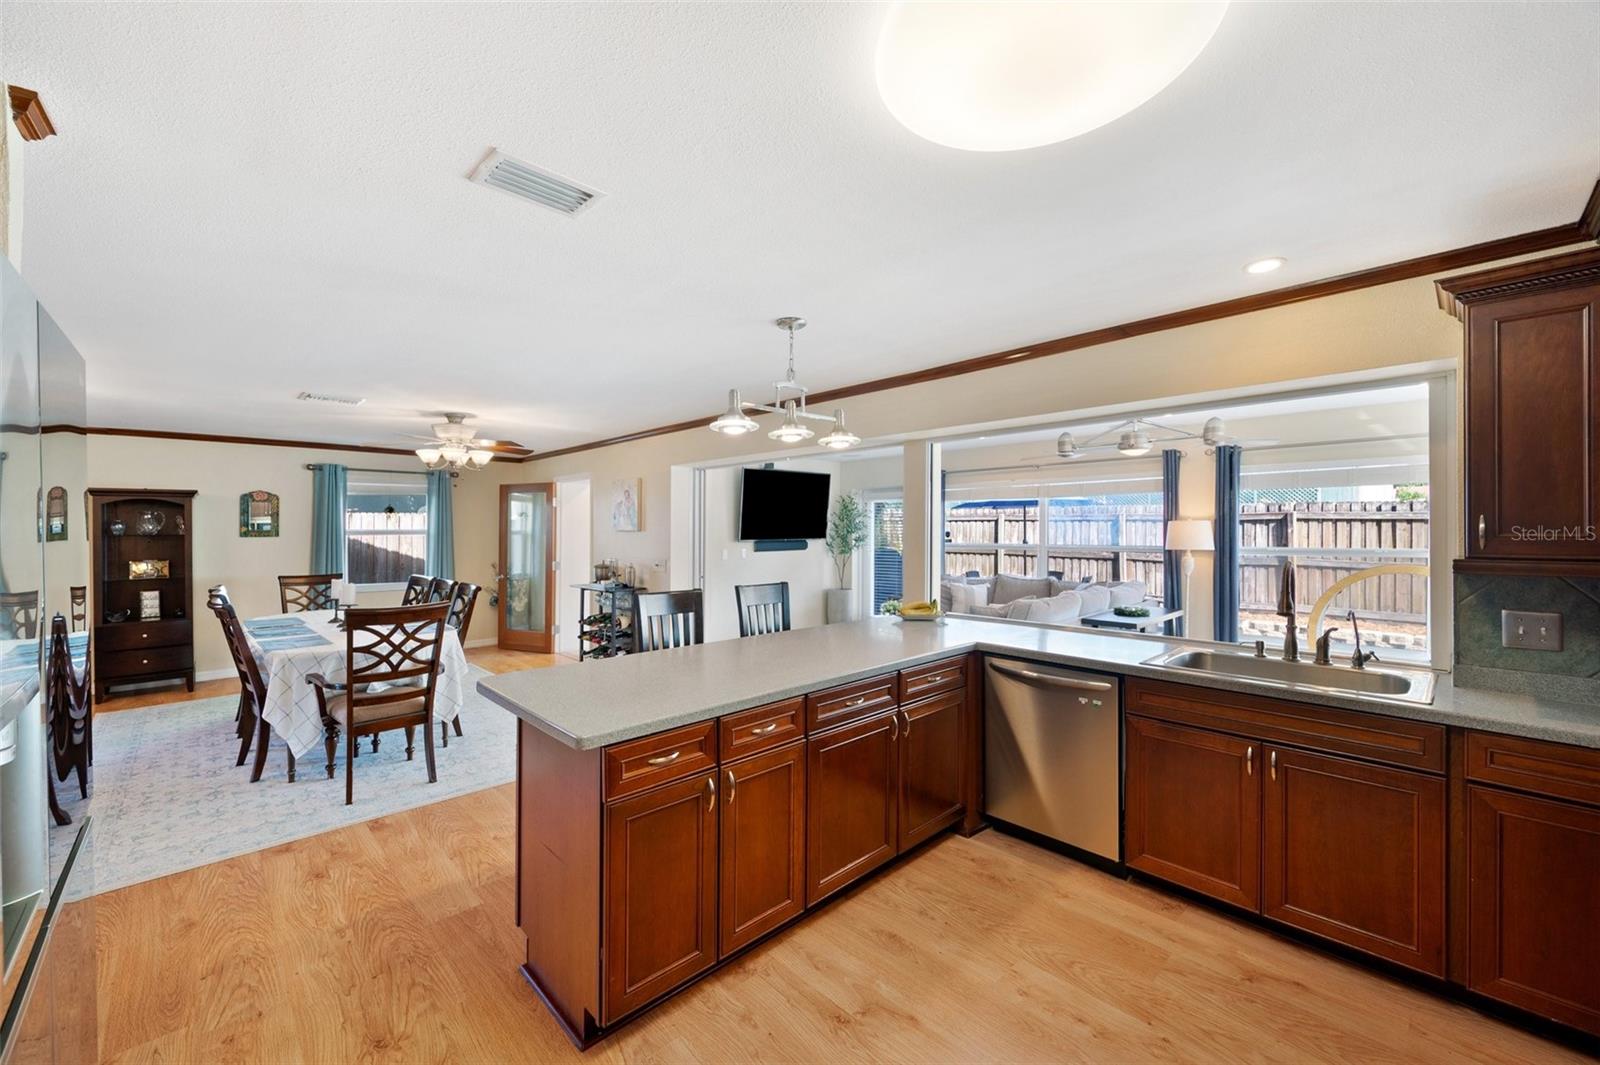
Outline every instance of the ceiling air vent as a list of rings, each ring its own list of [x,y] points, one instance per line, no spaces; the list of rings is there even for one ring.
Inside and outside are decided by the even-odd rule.
[[[301,401],[305,401],[355,406],[362,405],[365,401],[364,397],[354,397],[306,391],[301,391],[296,398]]]
[[[595,190],[580,186],[551,172],[513,158],[495,149],[479,164],[470,177],[473,182],[497,189],[568,216],[578,215],[603,194]]]

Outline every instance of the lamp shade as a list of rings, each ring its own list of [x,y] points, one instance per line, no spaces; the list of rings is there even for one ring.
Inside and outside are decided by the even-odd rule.
[[[1165,549],[1171,551],[1214,550],[1213,528],[1211,521],[1202,519],[1176,519],[1167,523]]]

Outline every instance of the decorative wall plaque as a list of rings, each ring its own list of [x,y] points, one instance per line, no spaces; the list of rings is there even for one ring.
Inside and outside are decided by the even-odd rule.
[[[261,489],[240,494],[240,517],[239,536],[244,537],[279,537],[279,496]]]

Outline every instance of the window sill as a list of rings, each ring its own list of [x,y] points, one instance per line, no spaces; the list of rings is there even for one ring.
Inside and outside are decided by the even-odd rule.
[[[407,586],[407,582],[390,582],[388,583],[360,584],[353,585],[358,593],[403,591]]]

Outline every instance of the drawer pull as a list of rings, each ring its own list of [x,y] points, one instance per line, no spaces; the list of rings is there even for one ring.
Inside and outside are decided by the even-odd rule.
[[[146,659],[141,659],[141,664],[148,664],[150,660]]]
[[[1247,746],[1246,755],[1246,768],[1247,776],[1253,775],[1253,746]]]
[[[893,728],[891,736],[891,742],[898,741],[900,733],[900,722],[899,724],[900,715],[896,714],[891,714],[891,720]]]
[[[1478,542],[1480,549],[1484,548],[1486,544],[1486,519],[1484,514],[1480,513],[1478,521]]]
[[[757,735],[766,735],[775,731],[778,727],[779,722],[773,721],[761,726],[758,726],[751,729],[752,734]]]
[[[141,639],[149,639],[149,633],[141,633]]]
[[[911,719],[908,713],[901,712],[904,719],[904,727],[901,733],[901,738],[908,739],[911,731]]]
[[[941,682],[947,679],[947,674],[942,673],[923,678],[922,684],[933,684]]]
[[[674,750],[668,755],[652,757],[647,759],[647,764],[654,766],[668,765],[676,761],[681,756],[681,750]]]
[[[863,695],[855,698],[844,704],[847,707],[855,707],[863,705],[867,702],[867,696]]]

